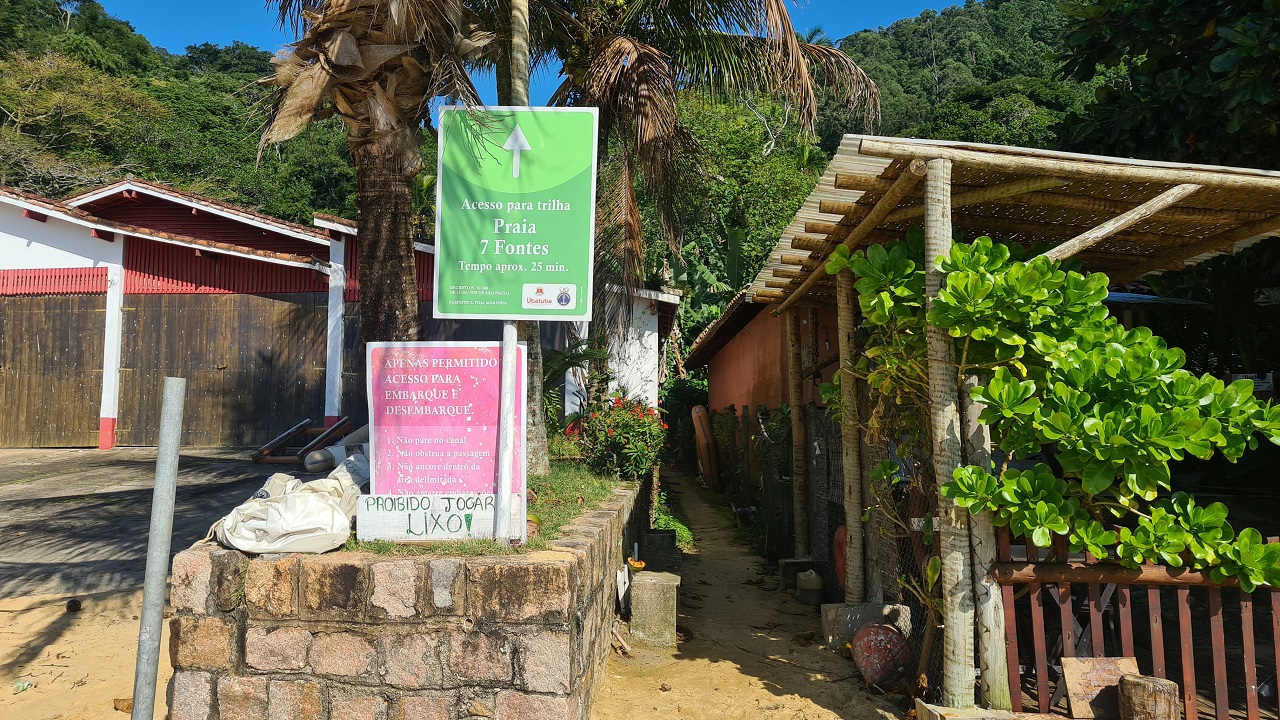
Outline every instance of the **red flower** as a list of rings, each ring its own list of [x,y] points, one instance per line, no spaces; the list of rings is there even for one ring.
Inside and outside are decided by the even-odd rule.
[[[598,418],[599,414],[597,413],[592,413],[591,418]]]
[[[607,429],[607,433],[609,436],[613,436],[614,435],[614,431],[611,429]]]
[[[668,424],[664,422],[662,423],[662,427],[664,430],[668,429]]]

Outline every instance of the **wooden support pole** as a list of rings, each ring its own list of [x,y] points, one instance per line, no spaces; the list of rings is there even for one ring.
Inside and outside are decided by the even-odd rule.
[[[843,271],[837,275],[837,291],[839,362],[837,372],[841,374],[841,430],[843,491],[845,522],[845,602],[851,604],[862,603],[866,601],[864,562],[864,547],[861,444],[857,386],[858,380],[851,370],[856,358],[855,326],[856,314],[854,280],[851,272]]]
[[[999,560],[996,534],[991,511],[984,511],[969,517],[970,541],[978,653],[980,670],[979,695],[984,706],[992,709],[1013,710],[1009,681],[1004,602],[1000,587],[990,576],[990,568]],[[963,412],[962,432],[966,461],[970,464],[991,470],[991,444],[989,427],[977,422],[984,406],[970,399],[970,391],[978,385],[978,377],[970,375],[964,378],[960,401]]]
[[[1153,271],[1177,269],[1183,261],[1207,253],[1230,251],[1237,243],[1257,237],[1280,232],[1280,216],[1273,216],[1248,223],[1196,242],[1182,246],[1143,262],[1118,275],[1118,282],[1128,282]]]
[[[1119,712],[1121,720],[1179,720],[1181,713],[1178,685],[1174,681],[1139,675],[1123,675],[1119,683]]]
[[[1190,184],[1182,184],[1168,190],[1140,205],[1047,251],[1042,255],[1054,260],[1066,259],[1116,233],[1143,221],[1162,209],[1170,206],[1201,189],[1202,185]]]
[[[925,177],[927,170],[925,163],[917,160],[911,162],[879,201],[875,204],[863,220],[851,231],[842,244],[852,249],[873,231],[877,229],[885,217],[896,208],[898,204],[919,181]],[[780,306],[774,314],[784,311],[793,303],[801,298],[813,283],[825,272],[820,261],[818,267],[808,277]]]
[[[792,487],[794,530],[794,557],[803,558],[809,554],[808,538],[809,532],[808,521],[805,405],[803,399],[801,320],[798,308],[787,313],[788,348],[789,356],[788,379],[792,437]]]
[[[942,704],[954,708],[974,707],[974,591],[971,575],[968,512],[938,493],[941,557],[941,594],[944,604],[943,671]],[[926,329],[930,402],[929,411],[936,482],[940,485],[950,481],[961,462],[962,446],[957,372],[952,339],[945,330],[930,325]],[[929,160],[924,194],[926,210],[924,219],[927,304],[931,305],[945,281],[945,274],[938,268],[937,259],[949,254],[952,243],[951,207],[951,160]]]

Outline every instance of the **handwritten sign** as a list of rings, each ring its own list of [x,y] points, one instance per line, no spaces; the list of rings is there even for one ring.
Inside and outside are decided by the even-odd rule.
[[[497,469],[501,367],[500,343],[416,342],[367,344],[367,369],[370,413],[370,494],[359,499],[356,533],[361,540],[421,541],[493,537]],[[523,538],[525,525],[524,463],[526,348],[521,342],[517,351],[516,434],[511,528]]]

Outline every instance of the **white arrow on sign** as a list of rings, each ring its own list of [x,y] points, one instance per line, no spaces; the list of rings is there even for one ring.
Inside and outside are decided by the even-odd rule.
[[[503,149],[513,152],[513,177],[518,178],[520,175],[520,153],[531,149],[531,147],[518,124],[517,124],[503,146]]]

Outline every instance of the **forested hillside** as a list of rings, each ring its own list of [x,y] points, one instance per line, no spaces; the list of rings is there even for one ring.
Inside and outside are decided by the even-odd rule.
[[[0,0],[0,182],[55,197],[129,173],[242,203],[290,220],[308,221],[315,210],[352,216],[355,180],[346,155],[345,135],[337,121],[321,124],[288,146],[270,151],[258,162],[258,135],[264,116],[257,79],[271,72],[270,53],[238,42],[226,48],[207,44],[188,46],[186,54],[174,55],[153,46],[126,22],[110,17],[97,2],[55,2],[51,0]]]

